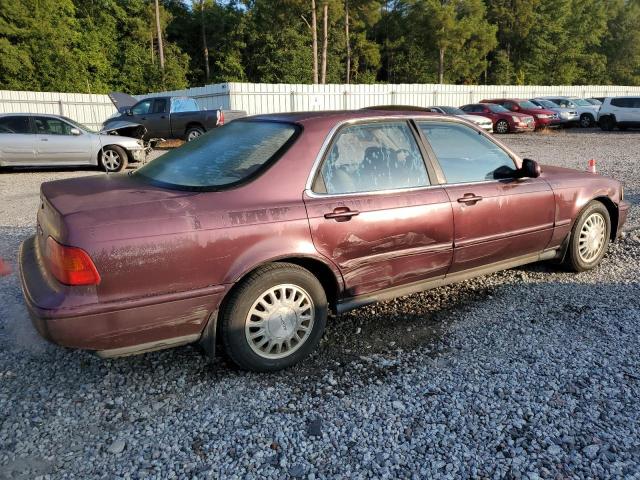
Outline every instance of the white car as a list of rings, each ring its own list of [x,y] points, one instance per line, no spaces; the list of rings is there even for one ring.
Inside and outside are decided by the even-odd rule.
[[[581,127],[586,128],[595,126],[598,116],[600,106],[594,105],[583,99],[577,97],[563,96],[548,96],[544,97],[537,97],[540,98],[549,100],[564,108],[569,108],[576,111],[579,117],[579,123]]]
[[[469,115],[459,108],[446,106],[436,106],[434,107],[428,107],[428,110],[433,112],[438,113],[457,116],[477,125],[484,130],[490,133],[493,132],[493,123],[491,119],[485,117],[474,115]]]
[[[56,115],[40,114],[10,113],[0,115],[0,167],[25,166],[73,166],[90,165],[99,166],[107,172],[117,172],[123,170],[130,161],[143,161],[146,155],[142,140],[121,136],[95,132],[84,126],[68,118]]]
[[[605,98],[603,103],[600,108],[598,119],[598,123],[603,130],[611,131],[617,126],[620,130],[624,130],[628,128],[640,128],[640,96],[624,96],[622,97],[609,97]]]

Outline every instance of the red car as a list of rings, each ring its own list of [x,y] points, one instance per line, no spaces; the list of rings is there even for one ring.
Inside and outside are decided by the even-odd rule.
[[[492,99],[490,100],[482,100],[481,103],[488,103],[497,104],[502,106],[510,111],[529,115],[533,117],[535,121],[535,129],[541,129],[560,125],[560,120],[558,116],[555,112],[540,107],[528,100],[522,99]]]
[[[37,330],[49,340],[62,345],[95,351],[103,357],[122,356],[199,341],[212,355],[217,341],[241,368],[270,372],[297,363],[315,349],[324,331],[329,311],[339,314],[353,308],[541,260],[561,260],[578,272],[596,267],[619,232],[629,211],[620,182],[594,174],[555,167],[539,167],[534,160],[523,160],[483,131],[455,117],[418,112],[315,112],[257,116],[228,123],[128,174],[111,174],[42,183],[36,235],[21,245],[20,265],[23,293]]]
[[[535,131],[535,121],[532,116],[510,111],[499,105],[488,103],[479,103],[477,104],[470,104],[460,107],[464,112],[473,115],[483,116],[492,120],[494,128],[494,132],[502,134],[517,132]]]

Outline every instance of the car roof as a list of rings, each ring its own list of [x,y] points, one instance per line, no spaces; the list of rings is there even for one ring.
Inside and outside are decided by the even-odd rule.
[[[352,120],[372,118],[396,117],[429,117],[442,115],[434,112],[401,110],[377,110],[364,109],[360,110],[345,110],[323,111],[294,112],[257,115],[245,118],[249,119],[286,122],[303,124],[310,123],[337,123]]]
[[[0,113],[0,117],[13,116],[36,116],[40,117],[61,118],[66,118],[63,116],[54,114],[42,113],[35,113],[13,112],[3,112],[5,113]]]

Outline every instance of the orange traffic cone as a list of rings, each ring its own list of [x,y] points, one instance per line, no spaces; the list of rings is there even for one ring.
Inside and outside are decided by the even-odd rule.
[[[594,159],[590,159],[588,162],[588,166],[587,171],[591,173],[596,173],[596,160]]]

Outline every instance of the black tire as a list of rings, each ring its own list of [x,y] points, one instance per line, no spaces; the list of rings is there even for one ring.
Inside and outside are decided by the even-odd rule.
[[[204,130],[202,127],[198,126],[191,126],[186,130],[185,135],[185,140],[188,142],[196,139],[206,132]]]
[[[605,131],[613,131],[613,130],[615,126],[615,122],[612,117],[608,116],[603,116],[599,121],[600,128]]]
[[[297,265],[288,263],[273,263],[257,269],[236,286],[224,303],[220,313],[220,323],[222,342],[226,352],[233,362],[242,369],[260,372],[272,372],[292,366],[307,357],[317,346],[325,329],[328,312],[328,306],[325,291],[316,277],[309,271]],[[274,318],[273,314],[264,321],[264,327],[250,327],[248,323],[255,317],[249,315],[251,310],[270,289],[281,285],[289,285],[300,289],[309,296],[312,303],[306,311],[314,313],[312,323],[304,339],[292,347],[291,353],[279,358],[267,358],[271,353],[256,353],[260,339],[268,337],[257,336],[252,347],[249,338],[251,328],[269,331]],[[276,327],[281,333],[293,332],[297,337],[299,330],[286,327],[281,313],[277,315],[284,328]],[[293,319],[301,318],[294,314]]]
[[[575,272],[583,272],[595,268],[601,261],[607,250],[610,238],[611,226],[611,222],[609,213],[605,205],[598,201],[591,201],[580,213],[572,229],[567,253],[565,261],[568,267]],[[596,255],[592,258],[585,259],[580,250],[581,235],[585,224],[592,216],[598,216],[604,220],[604,237]]]
[[[495,129],[494,129],[496,133],[504,134],[509,133],[510,129],[509,124],[506,120],[499,120],[496,124]]]
[[[102,148],[98,153],[99,165],[106,173],[115,173],[124,170],[128,164],[128,157],[126,152],[122,147],[115,145],[110,145]]]
[[[580,116],[580,126],[583,128],[590,128],[595,122],[595,120],[593,116],[587,113],[585,113]]]

